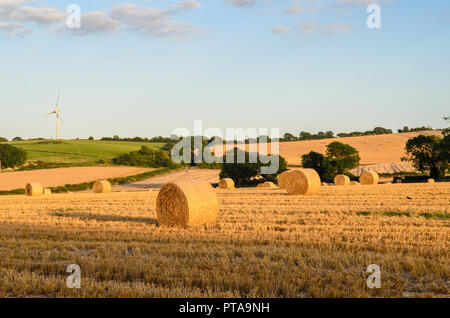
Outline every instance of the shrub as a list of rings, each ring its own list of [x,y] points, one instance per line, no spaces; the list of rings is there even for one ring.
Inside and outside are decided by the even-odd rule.
[[[91,136],[87,139],[90,140],[94,140],[94,138],[95,137]]]
[[[27,159],[27,153],[23,150],[19,148],[10,145],[4,144],[0,144],[0,159],[2,167],[3,168],[11,168],[23,166]]]
[[[131,152],[127,154],[124,154],[112,159],[113,164],[133,166],[150,167],[156,168],[159,167],[168,167],[172,168],[177,165],[174,163],[166,152],[160,150],[156,150],[152,149],[147,146],[143,145],[140,150]]]
[[[0,137],[0,142],[8,142],[8,139],[3,137]]]
[[[22,141],[24,140],[20,137],[15,137],[11,140],[14,142],[18,141]]]

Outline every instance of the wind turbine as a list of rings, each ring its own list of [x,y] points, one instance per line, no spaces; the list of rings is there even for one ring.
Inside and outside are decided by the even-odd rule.
[[[58,93],[56,104],[54,111],[44,116],[47,117],[53,114],[57,115],[56,116],[56,139],[57,141],[60,137],[60,120],[62,120],[60,113],[60,111],[58,107],[59,103],[60,94]]]

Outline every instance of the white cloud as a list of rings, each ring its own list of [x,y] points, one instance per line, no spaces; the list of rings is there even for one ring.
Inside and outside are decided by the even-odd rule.
[[[22,4],[28,2],[32,2],[32,0],[1,0],[0,3],[0,17],[7,18],[7,19],[11,18],[11,14],[12,15],[18,11],[18,7]]]
[[[306,10],[305,6],[299,2],[293,2],[290,8],[285,11],[286,14],[290,14],[299,15],[305,12]]]
[[[196,0],[187,0],[174,4],[171,5],[172,8],[186,10],[197,9],[201,9],[202,7],[200,2]]]
[[[161,9],[131,4],[123,4],[113,7],[111,14],[111,18],[127,26],[131,29],[144,34],[149,34],[157,36],[167,36],[185,34],[196,34],[204,32],[189,23],[179,22],[171,17],[179,11],[172,9]]]
[[[272,31],[273,33],[278,34],[283,34],[288,33],[292,31],[292,28],[291,27],[283,26],[277,26],[272,29]]]
[[[0,30],[1,30],[9,36],[13,36],[11,37],[27,34],[31,32],[28,28],[21,24],[17,23],[10,22],[0,21]]]
[[[60,11],[58,9],[46,7],[44,8],[39,8],[27,6],[26,7],[22,7],[17,11],[11,14],[11,19],[23,22],[34,22],[42,24],[49,24],[57,22],[64,20],[67,14]]]
[[[86,35],[94,33],[112,33],[116,31],[119,27],[120,23],[119,22],[109,18],[105,12],[100,11],[90,12],[81,15],[81,29],[66,29],[77,35]]]
[[[350,33],[353,26],[353,24],[345,23],[335,23],[325,24],[319,23],[312,21],[305,21],[298,24],[298,29],[301,33],[306,34],[318,33],[329,34],[333,34]]]
[[[254,6],[256,4],[256,0],[223,0],[226,2],[232,4],[237,7],[247,7]]]

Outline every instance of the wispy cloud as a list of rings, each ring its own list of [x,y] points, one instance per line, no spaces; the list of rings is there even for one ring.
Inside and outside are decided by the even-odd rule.
[[[298,2],[293,2],[290,7],[286,10],[283,12],[286,14],[290,14],[299,15],[305,12],[306,10],[305,6],[302,3]]]
[[[31,32],[32,31],[23,25],[18,23],[0,21],[0,29],[4,32],[9,36],[13,37],[22,35],[27,34]]]
[[[282,34],[288,33],[292,31],[292,29],[291,27],[283,26],[277,26],[272,29],[272,32],[279,35]]]
[[[120,25],[120,23],[108,17],[106,13],[101,11],[97,11],[93,12],[84,13],[81,17],[81,29],[67,29],[64,27],[67,31],[80,36],[98,33],[113,33],[117,31]]]
[[[80,35],[85,35],[103,33],[115,33],[121,30],[126,31],[133,31],[142,34],[158,36],[177,36],[178,40],[183,39],[186,35],[199,34],[204,31],[189,23],[178,21],[175,16],[185,11],[201,8],[201,3],[197,0],[181,0],[168,6],[167,9],[162,9],[144,5],[139,5],[128,3],[115,5],[111,9],[103,11],[85,12],[81,17],[81,29],[69,29],[61,22],[65,22],[68,14],[55,8],[47,7],[37,7],[29,5],[37,0],[0,0],[0,21],[2,21],[2,26],[0,30],[9,36],[30,33],[31,29],[26,24],[31,22],[41,25],[49,25],[59,23],[60,26],[47,30],[51,32]]]
[[[35,22],[41,24],[50,24],[64,20],[68,14],[62,12],[57,9],[48,7],[39,8],[28,6],[25,7],[22,7],[18,10],[11,14],[11,19],[23,22]]]
[[[255,5],[256,4],[256,0],[223,0],[223,1],[231,4],[237,7],[250,7]]]
[[[179,11],[176,9],[162,9],[131,4],[123,4],[113,7],[110,17],[115,20],[126,26],[127,28],[143,34],[150,34],[156,36],[167,36],[185,34],[198,34],[204,31],[189,23],[181,22],[174,19],[173,16]]]
[[[196,9],[201,9],[202,7],[200,2],[196,0],[187,0],[177,3],[171,5],[172,8],[187,10]]]
[[[354,25],[350,23],[331,23],[327,24],[310,21],[305,21],[298,24],[298,29],[301,33],[306,34],[318,33],[327,34],[335,34],[350,33]]]

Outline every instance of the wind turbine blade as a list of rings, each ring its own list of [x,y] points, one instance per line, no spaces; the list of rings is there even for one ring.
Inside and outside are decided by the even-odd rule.
[[[52,112],[50,113],[49,113],[43,116],[43,117],[47,117],[55,113],[56,112]]]
[[[59,91],[58,94],[56,104],[56,110],[58,108],[60,96],[60,95]]]

